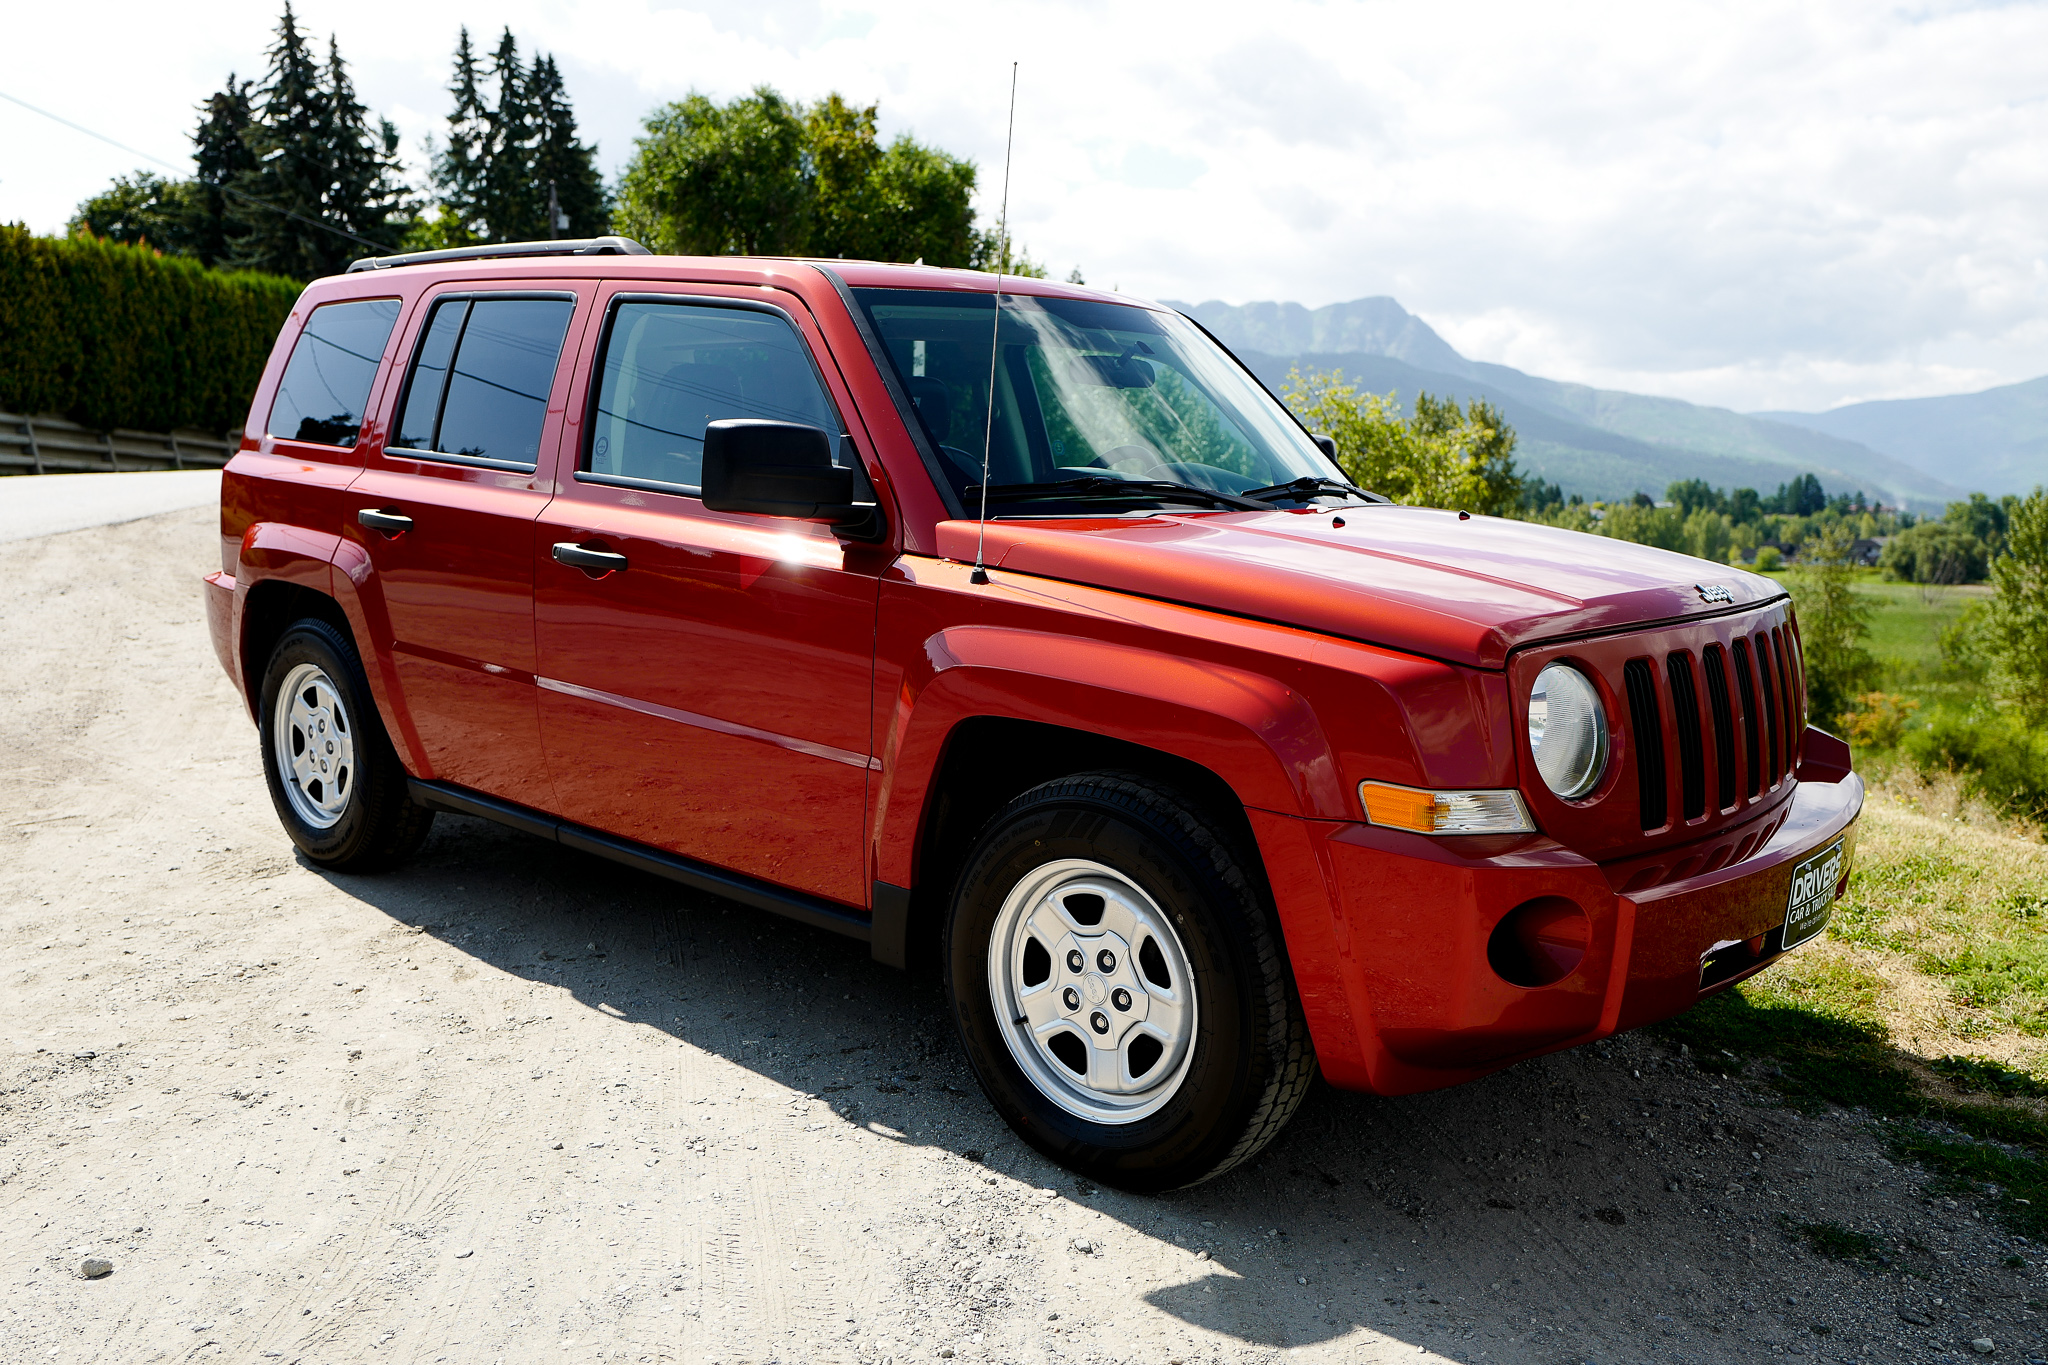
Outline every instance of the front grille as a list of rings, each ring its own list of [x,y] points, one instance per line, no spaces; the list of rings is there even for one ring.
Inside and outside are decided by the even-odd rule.
[[[1684,822],[1698,821],[1708,814],[1708,791],[1713,790],[1715,811],[1732,812],[1745,799],[1753,800],[1789,779],[1796,764],[1804,725],[1803,684],[1796,632],[1786,626],[1773,626],[1698,649],[1672,648],[1658,657],[1635,657],[1624,662],[1623,677],[1637,777],[1640,828],[1647,832],[1665,828],[1675,802]]]

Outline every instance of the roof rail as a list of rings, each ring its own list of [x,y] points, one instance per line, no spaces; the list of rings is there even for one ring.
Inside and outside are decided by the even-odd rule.
[[[651,255],[649,249],[637,241],[620,236],[605,236],[593,238],[481,245],[360,259],[349,264],[346,274],[425,264],[468,260],[567,255],[589,256],[602,255]]]

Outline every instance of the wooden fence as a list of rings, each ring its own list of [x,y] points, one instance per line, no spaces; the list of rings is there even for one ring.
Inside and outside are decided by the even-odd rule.
[[[56,416],[30,417],[0,412],[0,475],[221,468],[240,446],[240,433],[217,435],[196,431],[160,433],[123,430],[102,433]]]

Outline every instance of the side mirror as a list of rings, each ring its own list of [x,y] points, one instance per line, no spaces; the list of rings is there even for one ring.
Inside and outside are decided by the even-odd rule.
[[[809,425],[758,419],[726,419],[709,423],[704,434],[701,494],[705,507],[712,510],[791,517],[843,526],[865,522],[875,514],[874,506],[855,503],[857,471],[832,463],[834,440],[825,430]]]
[[[1334,437],[1327,434],[1315,434],[1311,437],[1319,449],[1334,462],[1337,457],[1337,449]]]

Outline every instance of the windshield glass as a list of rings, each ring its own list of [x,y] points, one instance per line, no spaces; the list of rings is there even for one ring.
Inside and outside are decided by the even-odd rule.
[[[993,294],[948,291],[859,289],[855,291],[939,455],[948,481],[965,504],[981,482],[991,374],[991,340],[999,347],[988,483],[1006,491],[1009,516],[1034,500],[1028,485],[1118,480],[1154,481],[1232,494],[1306,478],[1343,479],[1343,475],[1281,406],[1197,327],[1178,315],[1118,304],[1003,294],[998,329]],[[1130,502],[1171,501],[1170,490],[1148,496],[1133,489]],[[1049,487],[1043,501],[1058,502],[1071,494]]]

